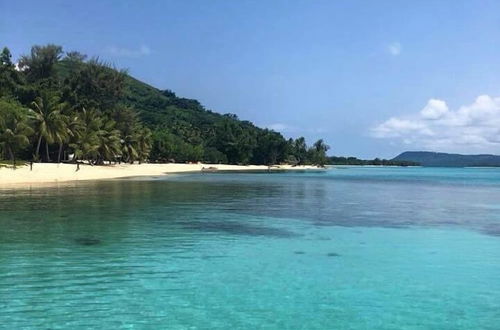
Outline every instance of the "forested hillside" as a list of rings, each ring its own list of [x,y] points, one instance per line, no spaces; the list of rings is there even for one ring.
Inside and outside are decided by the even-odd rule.
[[[500,167],[500,156],[487,154],[477,155],[469,155],[455,154],[432,152],[415,151],[417,152],[407,151],[397,156],[392,160],[401,161],[413,161],[421,163],[423,166],[446,167]]]
[[[0,158],[42,161],[67,161],[72,154],[72,161],[88,161],[92,163],[145,161],[154,162],[175,162],[200,161],[214,163],[247,164],[272,164],[285,162],[295,164],[326,164],[326,152],[329,148],[321,139],[308,148],[304,137],[286,140],[280,133],[257,127],[250,122],[240,120],[233,114],[220,114],[205,109],[197,100],[182,98],[169,90],[160,90],[135,79],[122,70],[118,70],[94,57],[90,59],[78,52],[64,52],[60,45],[33,46],[29,53],[16,60],[12,59],[9,49],[5,47],[0,55]]]
[[[359,159],[355,157],[340,157],[332,156],[328,158],[328,165],[345,165],[368,166],[418,166],[421,164],[415,161],[401,160],[391,159],[393,160],[383,159],[377,158],[370,160]]]

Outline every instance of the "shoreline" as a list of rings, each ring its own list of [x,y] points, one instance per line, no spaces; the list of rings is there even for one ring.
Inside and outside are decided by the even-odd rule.
[[[170,174],[191,173],[235,172],[256,171],[260,172],[269,171],[286,171],[319,170],[317,166],[304,166],[278,165],[270,167],[265,165],[238,165],[216,164],[180,164],[176,163],[160,164],[151,164],[147,163],[139,164],[125,164],[103,165],[95,166],[84,164],[80,164],[78,172],[76,164],[57,163],[34,163],[31,171],[29,165],[18,166],[16,169],[4,167],[0,168],[0,187],[5,186],[14,186],[34,184],[41,184],[78,181],[100,180],[133,177],[161,176]]]

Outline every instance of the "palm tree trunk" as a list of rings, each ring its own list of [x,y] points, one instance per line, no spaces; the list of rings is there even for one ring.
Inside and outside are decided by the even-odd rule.
[[[36,161],[40,161],[39,156],[39,152],[41,144],[42,139],[42,135],[40,135],[38,141],[36,151]]]
[[[61,161],[61,156],[63,148],[63,144],[62,141],[59,145],[58,158],[58,163],[62,162]]]
[[[13,152],[11,147],[10,146],[6,147],[8,148],[8,151],[10,155],[12,162],[13,160],[13,166],[15,170],[16,168],[16,161],[15,156]]]
[[[50,162],[49,147],[47,140],[46,142],[46,152],[47,162]]]

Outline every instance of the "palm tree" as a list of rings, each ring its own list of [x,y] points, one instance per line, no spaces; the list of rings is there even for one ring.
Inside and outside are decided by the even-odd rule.
[[[30,54],[22,56],[19,61],[19,66],[25,71],[25,75],[31,83],[38,80],[53,78],[56,71],[55,67],[56,63],[60,61],[63,53],[62,47],[51,44],[40,46],[37,45],[32,47]]]
[[[116,159],[116,157],[120,155],[120,131],[115,128],[116,123],[110,119],[102,119],[102,125],[99,130],[98,135],[98,143],[99,145],[98,150],[99,158],[98,163],[102,164],[106,160],[111,161]]]
[[[137,142],[138,148],[138,154],[139,160],[140,162],[146,160],[149,156],[150,153],[152,149],[152,133],[150,129],[146,128],[141,128],[139,132],[138,133],[138,138]]]
[[[317,165],[322,167],[326,164],[327,160],[326,152],[331,148],[326,144],[325,143],[323,139],[320,139],[314,143],[312,148],[313,158],[316,164]]]
[[[38,136],[38,140],[34,159],[39,160],[40,148],[42,141],[42,139],[45,140],[46,160],[50,162],[49,145],[55,142],[61,144],[68,139],[68,118],[62,112],[66,106],[64,103],[60,103],[57,96],[45,93],[33,101],[31,110],[33,111],[36,130]]]
[[[304,137],[300,137],[295,140],[293,145],[294,155],[298,161],[298,165],[303,165],[307,157],[307,145]]]
[[[127,162],[133,163],[135,159],[139,158],[138,157],[137,144],[138,137],[136,133],[132,132],[122,137],[121,141],[122,147],[121,145],[122,156],[124,161]]]
[[[73,135],[73,142],[69,145],[74,151],[75,156],[73,160],[83,159],[87,158],[89,160],[97,156],[99,147],[99,131],[102,124],[102,119],[96,111],[92,110],[88,111],[84,108],[78,115],[75,121],[79,122],[78,125],[77,135]]]
[[[323,139],[318,139],[313,145],[314,148],[317,152],[325,154],[330,148],[330,146],[326,145]]]
[[[64,146],[69,143],[73,140],[77,140],[80,136],[84,127],[81,119],[79,115],[74,113],[70,113],[62,118],[66,121],[66,134],[60,137],[64,139],[59,140],[58,162],[60,164]]]
[[[121,134],[121,152],[122,160],[126,162],[132,162],[139,157],[139,152],[138,142],[139,136],[138,137],[139,126],[139,121],[137,113],[133,109],[129,107],[118,107],[112,112],[111,116],[114,121],[116,121],[116,127]]]
[[[29,136],[34,132],[28,125],[26,117],[19,112],[12,112],[6,116],[2,116],[2,121],[3,127],[0,131],[0,145],[9,155],[13,163],[14,169],[16,166],[16,151],[28,145],[29,143]]]

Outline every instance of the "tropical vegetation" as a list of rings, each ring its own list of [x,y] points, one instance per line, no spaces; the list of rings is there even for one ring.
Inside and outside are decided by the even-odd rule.
[[[0,159],[8,159],[14,162],[18,159],[40,162],[84,161],[94,165],[119,162],[197,162],[241,164],[263,164],[270,165],[280,163],[324,165],[328,163],[328,145],[321,139],[309,147],[304,138],[286,139],[278,132],[257,127],[249,121],[239,120],[235,114],[219,114],[206,109],[196,100],[179,97],[170,90],[160,90],[135,79],[122,70],[118,70],[97,58],[88,59],[86,55],[75,51],[65,52],[61,46],[49,44],[44,46],[33,46],[28,54],[21,56],[15,64],[8,48],[4,48],[0,54]]]
[[[417,161],[394,159],[383,159],[377,158],[369,160],[360,159],[355,157],[340,157],[332,156],[328,157],[327,164],[332,165],[345,165],[368,166],[420,166],[421,164]]]

